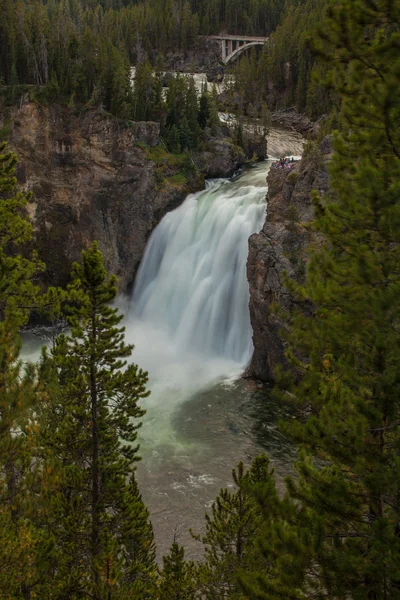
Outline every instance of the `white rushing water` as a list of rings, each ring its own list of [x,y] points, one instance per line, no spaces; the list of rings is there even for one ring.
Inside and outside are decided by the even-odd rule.
[[[191,351],[209,358],[224,357],[244,364],[249,360],[252,348],[248,304],[249,296],[245,270],[249,236],[261,227],[265,214],[264,189],[253,186],[235,187],[225,180],[208,183],[205,191],[188,197],[181,207],[166,215],[155,231],[149,244],[139,273],[133,300],[133,310],[136,318],[150,323],[167,332],[175,344],[185,353]]]
[[[237,378],[250,360],[252,352],[252,333],[249,315],[249,295],[246,271],[248,240],[251,234],[260,230],[265,219],[266,201],[266,175],[271,162],[266,162],[246,171],[234,182],[220,179],[208,182],[205,190],[187,197],[181,206],[164,217],[151,236],[139,271],[129,309],[127,336],[135,345],[134,361],[149,372],[151,395],[145,404],[147,412],[141,444],[148,442],[152,449],[157,440],[160,445],[177,442],[166,418],[180,404],[202,389],[206,389],[218,381]],[[160,407],[163,414],[162,423],[159,416]]]

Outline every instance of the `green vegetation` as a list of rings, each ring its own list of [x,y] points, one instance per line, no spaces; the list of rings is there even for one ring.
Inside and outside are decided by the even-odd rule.
[[[232,473],[232,478],[235,485],[235,492],[223,488],[213,505],[211,514],[206,515],[206,534],[193,536],[204,544],[204,563],[199,565],[197,571],[197,588],[202,597],[208,600],[239,599],[243,597],[238,583],[237,574],[240,570],[249,570],[253,563],[256,539],[256,535],[260,528],[262,513],[259,506],[250,491],[265,485],[275,491],[273,471],[269,469],[269,462],[266,456],[260,456],[254,460],[250,469],[245,473],[243,462],[239,463]]]
[[[82,264],[73,265],[72,282],[67,291],[64,307],[71,330],[70,335],[59,335],[49,357],[44,354],[42,368],[44,377],[51,383],[49,400],[40,412],[40,444],[46,458],[57,472],[57,479],[52,490],[51,506],[46,517],[47,525],[55,539],[51,554],[53,595],[56,589],[60,597],[71,596],[78,591],[97,599],[103,597],[103,590],[114,591],[129,584],[132,589],[148,572],[136,574],[136,551],[135,510],[137,503],[137,493],[134,478],[134,465],[138,449],[136,445],[138,421],[145,413],[137,403],[148,395],[145,388],[147,377],[137,366],[126,362],[134,347],[124,344],[124,329],[117,326],[123,317],[108,305],[116,297],[116,277],[107,278],[101,255],[95,243],[88,251],[82,253]],[[152,564],[152,547],[149,543],[149,559],[143,562]]]
[[[163,569],[161,575],[161,580],[159,586],[159,596],[160,600],[195,600],[196,596],[196,582],[193,563],[185,562],[184,553],[184,549],[175,542],[173,542],[168,555],[163,557]]]
[[[164,187],[169,186],[178,187],[194,185],[196,188],[199,182],[203,181],[201,174],[191,159],[188,151],[178,154],[174,154],[169,151],[161,144],[151,148],[144,146],[147,158],[155,163],[157,166],[155,173],[156,180],[159,185]]]
[[[16,156],[0,147],[0,267],[1,294],[0,299],[0,519],[1,543],[0,596],[12,598],[109,598],[112,594],[119,598],[151,598],[156,579],[155,554],[151,527],[134,478],[134,463],[138,460],[136,439],[139,420],[145,412],[137,403],[148,395],[146,389],[147,375],[134,364],[126,362],[133,349],[124,343],[124,329],[118,326],[122,318],[109,304],[117,294],[116,277],[107,277],[96,243],[83,254],[81,264],[74,264],[71,284],[66,291],[50,289],[44,297],[34,282],[37,273],[44,268],[34,255],[24,259],[20,253],[22,245],[31,239],[32,227],[24,212],[28,197],[16,190],[15,168]],[[50,353],[44,352],[40,365],[23,365],[19,359],[21,327],[26,324],[32,311],[43,308],[55,315],[62,310],[70,326],[70,334],[57,337]]]
[[[307,0],[303,2],[287,4],[279,25],[272,33],[268,42],[258,55],[255,50],[248,56],[244,56],[234,68],[234,80],[228,92],[228,102],[237,110],[250,114],[255,110],[261,115],[261,105],[266,102],[271,109],[279,109],[283,107],[296,107],[299,112],[305,113],[314,120],[323,115],[329,115],[333,110],[337,110],[338,97],[321,85],[321,80],[327,72],[325,66],[311,50],[309,43],[310,36],[324,20],[329,0]]]
[[[323,234],[326,241],[324,249],[312,254],[304,287],[290,285],[301,300],[310,302],[315,306],[312,317],[305,317],[300,313],[291,315],[288,356],[301,374],[300,383],[284,373],[279,376],[281,395],[309,414],[306,420],[284,425],[284,431],[303,448],[297,467],[298,479],[288,481],[287,496],[279,505],[268,493],[262,501],[266,508],[264,528],[260,540],[261,556],[271,564],[271,575],[259,571],[241,577],[245,593],[252,599],[285,597],[290,598],[400,599],[400,505],[398,376],[400,372],[399,335],[399,265],[400,97],[397,84],[400,8],[397,2],[351,2],[343,0],[331,6],[319,49],[334,71],[328,80],[342,99],[340,131],[335,134],[335,153],[331,165],[332,198],[323,201],[314,195],[315,217],[313,229]],[[336,56],[342,57],[339,65],[333,61]]]
[[[203,44],[197,34],[210,34],[225,31],[250,35],[272,35],[270,44],[266,45],[259,59],[255,55],[242,61],[236,69],[235,91],[239,92],[246,111],[249,104],[258,105],[268,99],[269,103],[294,104],[314,117],[329,111],[329,97],[315,81],[314,76],[320,74],[320,69],[305,42],[307,35],[323,16],[327,0],[253,0],[249,3],[242,0],[178,0],[134,0],[121,3],[83,0],[74,0],[70,2],[36,0],[32,3],[25,0],[1,0],[2,20],[0,24],[0,95],[5,103],[12,103],[26,93],[40,102],[62,102],[70,107],[102,105],[106,110],[124,119],[164,121],[165,113],[161,94],[162,88],[161,76],[153,74],[152,65],[159,74],[163,68],[165,54],[178,51],[184,54]],[[187,116],[187,124],[180,122],[179,136],[174,129],[174,98],[181,100],[182,92],[181,82],[173,82],[167,103],[167,124],[172,130],[168,138],[168,145],[175,150],[196,145],[199,134],[197,121],[203,129],[209,117],[207,108],[203,106],[200,118]],[[194,110],[195,89],[189,89],[185,99],[189,113]],[[131,64],[137,66],[135,90],[131,88]],[[178,112],[184,110],[179,101]]]
[[[49,289],[44,295],[35,281],[45,266],[28,250],[33,231],[25,210],[29,196],[17,190],[15,175],[16,157],[0,144],[0,597],[15,600],[130,600],[193,600],[197,599],[228,600],[400,600],[400,346],[399,342],[400,248],[400,5],[398,0],[335,0],[326,9],[326,21],[314,43],[327,90],[340,104],[330,170],[331,194],[323,199],[314,193],[315,219],[310,227],[324,240],[308,260],[304,285],[288,280],[287,287],[297,296],[299,309],[287,316],[287,355],[295,371],[276,373],[278,398],[297,407],[300,418],[281,427],[299,448],[296,478],[288,478],[284,497],[279,497],[267,457],[257,457],[247,472],[241,462],[233,472],[234,489],[222,489],[205,521],[205,533],[194,536],[204,545],[204,560],[198,564],[185,561],[183,548],[174,542],[160,569],[156,566],[152,528],[135,479],[135,463],[138,459],[137,430],[144,413],[147,377],[130,359],[132,347],[125,344],[120,314],[109,304],[116,296],[116,278],[107,275],[96,242],[82,253],[81,262],[73,266],[72,281],[66,290]],[[31,51],[27,72],[43,81],[48,65],[48,94],[76,93],[86,85],[70,58],[78,50],[69,37],[81,5],[12,3],[2,0],[0,65],[12,86],[20,78],[27,56],[16,41],[26,27],[36,32],[24,42]],[[188,153],[179,154],[181,148],[190,149],[202,127],[214,128],[215,108],[212,95],[195,106],[192,83],[178,77],[168,90],[163,136],[177,153],[173,156],[161,147],[144,149],[160,169],[187,165]],[[95,76],[92,86],[118,115],[131,106],[122,53],[113,45],[114,17],[127,11],[145,11],[142,3],[116,10],[85,6],[80,24],[90,17],[99,29],[109,24],[109,55],[90,51],[86,57],[104,61],[108,75],[100,94]],[[71,332],[57,337],[38,365],[22,364],[20,332],[35,310],[66,316]],[[136,110],[144,117],[159,109],[158,78],[151,78],[152,95],[136,94]],[[286,3],[295,21],[301,10],[316,15],[323,2]],[[54,37],[66,53],[46,54],[46,35]],[[149,85],[149,68],[144,66],[139,85]],[[171,185],[182,185],[184,174],[170,175]],[[206,13],[199,2],[199,27],[205,27]],[[294,229],[299,217],[290,209],[286,216]],[[190,23],[190,5],[179,5]]]

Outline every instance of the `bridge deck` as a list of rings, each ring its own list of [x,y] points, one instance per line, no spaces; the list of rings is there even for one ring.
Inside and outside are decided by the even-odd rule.
[[[222,41],[225,40],[239,41],[259,42],[263,42],[268,40],[268,38],[266,37],[251,36],[224,34],[220,34],[218,35],[200,36],[202,37],[210,39],[214,39]]]

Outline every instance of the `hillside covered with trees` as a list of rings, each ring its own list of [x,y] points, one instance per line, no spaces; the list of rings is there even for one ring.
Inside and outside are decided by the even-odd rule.
[[[148,375],[131,361],[132,346],[126,343],[121,313],[112,305],[117,293],[117,279],[107,273],[95,241],[74,265],[67,288],[42,290],[37,279],[44,266],[31,246],[32,226],[26,208],[31,195],[19,189],[15,175],[17,157],[0,144],[0,598],[12,600],[329,600],[400,600],[400,592],[400,114],[400,0],[335,0],[321,13],[323,2],[285,3],[289,16],[275,32],[274,61],[262,54],[260,60],[278,84],[284,61],[302,57],[293,76],[292,99],[315,114],[314,75],[324,75],[325,93],[337,100],[328,197],[313,194],[314,220],[304,225],[317,235],[302,284],[287,277],[285,284],[297,298],[298,309],[286,316],[287,357],[293,370],[276,372],[275,397],[293,407],[295,418],[281,424],[281,429],[299,449],[295,476],[287,479],[283,493],[278,493],[272,467],[266,455],[256,457],[247,470],[240,462],[233,471],[233,486],[222,490],[206,516],[204,533],[191,532],[205,550],[202,562],[185,561],[184,551],[175,540],[161,566],[156,564],[152,526],[136,480],[135,467],[140,457],[138,430],[145,417]],[[142,90],[131,93],[127,80],[127,65],[138,58],[128,52],[129,18],[146,29],[157,3],[114,6],[60,2],[28,3],[1,0],[1,75],[7,85],[44,85],[85,102],[96,93],[109,93],[109,104],[128,95],[141,118],[151,118]],[[168,91],[166,119],[173,151],[193,142],[206,122],[212,127],[214,105],[197,104],[190,81],[177,78]],[[55,337],[35,365],[21,360],[21,335],[33,313],[53,321],[65,320],[69,328]],[[228,25],[228,2],[164,5],[193,22],[193,31]],[[250,33],[284,12],[279,2],[242,3],[233,3],[230,15],[247,13]],[[323,19],[311,42],[318,64],[303,36],[296,38],[297,23]],[[244,76],[238,67],[237,91],[245,94]],[[143,49],[156,28],[139,38]],[[151,77],[144,61],[137,77]],[[312,79],[304,88],[305,72]]]
[[[72,107],[78,104],[102,105],[116,116],[138,120],[144,115],[135,110],[135,102],[132,97],[130,69],[132,65],[146,65],[158,72],[163,69],[164,57],[170,52],[180,52],[184,55],[199,42],[198,35],[212,34],[221,31],[254,35],[273,36],[259,58],[244,59],[235,72],[235,88],[243,97],[246,104],[256,105],[262,102],[276,103],[276,94],[287,105],[296,104],[301,111],[307,109],[312,116],[318,116],[327,110],[326,101],[319,99],[320,90],[312,76],[320,71],[305,43],[306,36],[322,18],[326,0],[287,0],[283,3],[272,0],[258,0],[253,2],[210,0],[183,2],[152,0],[122,3],[92,2],[84,0],[33,2],[1,0],[3,20],[0,24],[0,81],[5,87],[1,95],[9,101],[19,97],[30,86],[36,86],[38,100],[44,102],[62,101]],[[144,116],[154,119],[160,118],[160,109]],[[148,96],[160,94],[159,88],[155,85]],[[268,92],[271,84],[275,91],[275,95]],[[153,104],[159,103],[159,97],[155,97]]]
[[[291,6],[285,11],[283,19],[271,35],[269,43],[264,46],[260,55],[255,52],[245,57],[234,67],[234,82],[228,94],[231,103],[238,97],[246,111],[250,105],[257,113],[264,102],[272,109],[295,106],[300,113],[305,113],[314,121],[323,115],[327,115],[338,109],[338,99],[325,87],[320,84],[326,73],[326,67],[312,49],[310,39],[325,16],[328,2],[324,0],[308,0],[303,3]]]

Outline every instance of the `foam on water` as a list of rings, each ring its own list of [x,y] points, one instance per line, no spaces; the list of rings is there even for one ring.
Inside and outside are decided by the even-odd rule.
[[[252,334],[248,309],[249,295],[246,271],[249,236],[261,229],[265,218],[266,176],[270,163],[264,163],[242,174],[235,182],[220,179],[208,182],[206,190],[189,196],[181,206],[164,217],[151,236],[138,274],[128,313],[127,337],[135,344],[134,360],[143,368],[149,371],[151,395],[146,401],[145,438],[151,433],[153,448],[156,437],[161,445],[174,435],[167,424],[167,415],[178,405],[200,390],[206,389],[218,381],[238,378],[250,359],[252,352]],[[165,428],[161,423],[157,410],[162,406]]]

